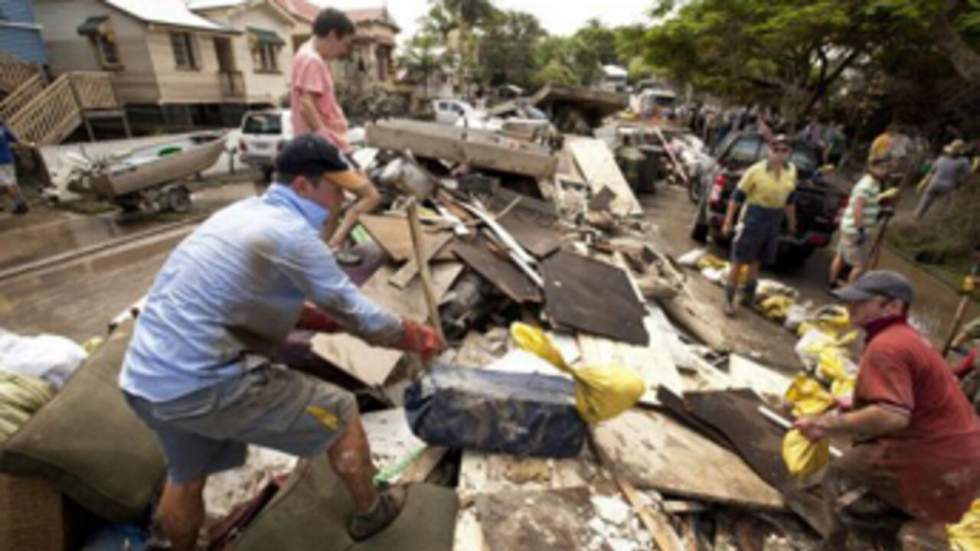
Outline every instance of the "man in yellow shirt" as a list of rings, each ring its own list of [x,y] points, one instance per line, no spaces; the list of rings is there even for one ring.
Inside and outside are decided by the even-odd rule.
[[[777,135],[769,143],[768,158],[751,166],[742,177],[729,202],[722,231],[725,236],[732,235],[735,213],[741,208],[741,214],[731,250],[731,266],[725,291],[726,302],[725,313],[730,316],[735,314],[735,296],[740,272],[744,266],[748,266],[748,277],[744,287],[743,304],[751,305],[754,299],[758,278],[760,262],[770,264],[775,262],[784,216],[788,223],[789,232],[794,235],[797,229],[795,208],[796,168],[789,161],[792,147],[786,135]]]

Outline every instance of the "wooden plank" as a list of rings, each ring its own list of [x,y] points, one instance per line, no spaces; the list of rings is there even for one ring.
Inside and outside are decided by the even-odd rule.
[[[615,477],[615,481],[628,501],[647,529],[661,551],[684,551],[682,542],[673,529],[666,514],[645,504],[634,486],[627,481],[619,477]]]
[[[442,327],[438,309],[438,300],[434,292],[433,282],[429,264],[425,254],[421,224],[419,220],[418,203],[414,200],[408,205],[409,224],[415,260],[419,270],[422,292],[425,299],[428,315],[428,322],[435,328],[441,342],[446,341]]]
[[[519,303],[540,303],[542,299],[541,291],[526,274],[514,265],[510,259],[499,257],[489,250],[489,244],[485,237],[480,236],[470,242],[458,240],[452,245],[452,251],[471,268],[488,281],[512,300]]]
[[[363,226],[373,239],[386,253],[393,260],[398,263],[407,261],[414,256],[408,219],[402,216],[380,215],[362,215],[359,219],[359,223]],[[423,231],[423,241],[425,250],[432,248],[437,241],[443,239],[444,232],[435,233]]]
[[[428,122],[399,119],[387,119],[366,126],[367,143],[373,147],[398,151],[411,150],[416,156],[443,160],[455,163],[465,163],[471,166],[530,176],[536,178],[546,178],[554,176],[557,160],[547,148],[536,144],[501,137],[491,132],[460,128]]]
[[[736,455],[658,412],[634,409],[592,428],[596,448],[603,462],[618,475],[641,489],[654,489],[669,493],[701,500],[773,510],[783,510],[785,505],[781,494],[764,481]]]
[[[732,382],[731,388],[739,387],[748,388],[764,396],[780,398],[788,388],[792,380],[791,378],[763,365],[759,364],[739,355],[733,354],[729,356],[728,374]]]
[[[419,267],[414,257],[412,257],[389,279],[389,283],[399,289],[404,289],[419,273]],[[436,240],[426,239],[423,233],[423,255],[426,263],[430,262],[453,238],[452,234],[448,233],[439,234]]]
[[[318,334],[311,341],[313,351],[336,366],[369,386],[381,386],[404,354],[397,350],[372,346],[355,336],[344,333]],[[393,313],[420,321],[426,320],[428,313],[419,278],[415,280],[404,290],[398,290],[387,283],[395,271],[389,266],[383,266],[360,288],[364,294]],[[458,262],[445,262],[433,266],[434,291],[438,300],[444,296],[463,269],[463,265]]]
[[[632,345],[582,333],[577,336],[579,346],[582,352],[582,362],[588,364],[617,363],[631,368],[647,383],[647,389],[640,401],[647,404],[657,404],[656,394],[658,388],[663,387],[678,395],[683,393],[683,382],[654,319],[648,315],[644,320],[644,324],[650,337],[649,343],[645,346]]]
[[[574,136],[566,136],[565,145],[569,150],[577,165],[594,194],[598,195],[603,188],[609,188],[616,196],[610,206],[612,212],[617,215],[622,216],[643,214],[642,208],[621,172],[609,147],[601,140],[586,137]]]

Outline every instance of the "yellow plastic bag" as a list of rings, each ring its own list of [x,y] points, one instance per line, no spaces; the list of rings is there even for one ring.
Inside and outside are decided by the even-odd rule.
[[[805,479],[822,469],[830,462],[830,444],[828,439],[823,439],[817,442],[811,442],[798,429],[792,429],[785,435],[782,446],[782,455],[789,472],[796,478]]]
[[[517,345],[524,350],[534,354],[558,368],[572,375],[576,382],[576,408],[583,419],[590,424],[612,418],[635,405],[646,390],[646,384],[632,369],[618,364],[609,364],[571,367],[567,364],[544,332],[537,328],[521,323],[513,323],[511,327],[511,335]]]
[[[717,269],[726,267],[729,263],[727,261],[707,252],[696,263],[698,269],[701,270],[708,268]]]
[[[951,548],[957,551],[980,551],[980,499],[976,499],[973,503],[970,509],[965,513],[963,517],[958,523],[947,526],[947,534]]]
[[[790,309],[795,303],[794,298],[782,295],[774,295],[762,299],[759,303],[759,307],[767,318],[779,321],[784,321]]]
[[[823,388],[820,383],[801,373],[796,375],[784,395],[785,400],[793,405],[793,413],[794,417],[808,416],[821,414],[833,406],[835,402],[834,397]]]

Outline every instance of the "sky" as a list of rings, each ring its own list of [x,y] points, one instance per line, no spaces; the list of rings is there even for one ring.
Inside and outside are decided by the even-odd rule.
[[[500,9],[511,9],[525,11],[534,14],[550,34],[565,35],[571,34],[583,25],[589,18],[598,17],[606,26],[615,26],[638,23],[647,23],[651,20],[646,14],[654,5],[654,0],[493,0],[494,5]],[[418,18],[427,13],[430,5],[429,0],[387,0],[389,11],[402,30],[399,41],[403,41],[414,35],[418,27]],[[383,4],[385,0],[312,0],[317,3],[343,9],[377,7]]]

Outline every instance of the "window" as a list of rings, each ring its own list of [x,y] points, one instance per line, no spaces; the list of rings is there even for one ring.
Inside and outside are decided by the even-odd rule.
[[[261,113],[249,115],[244,124],[242,129],[242,133],[247,134],[270,135],[282,135],[282,120],[279,113]]]
[[[257,43],[252,50],[252,54],[253,62],[257,72],[279,72],[278,61],[278,57],[279,47],[273,44],[267,43]]]
[[[180,69],[199,69],[200,67],[196,47],[196,43],[192,34],[185,32],[171,32],[170,37],[176,65]]]
[[[102,67],[118,67],[120,64],[118,52],[115,42],[112,37],[105,34],[99,34],[92,35],[92,39],[98,52]]]
[[[757,136],[741,136],[731,147],[727,155],[727,160],[738,166],[751,164],[759,160],[759,150],[761,143],[761,138]]]

